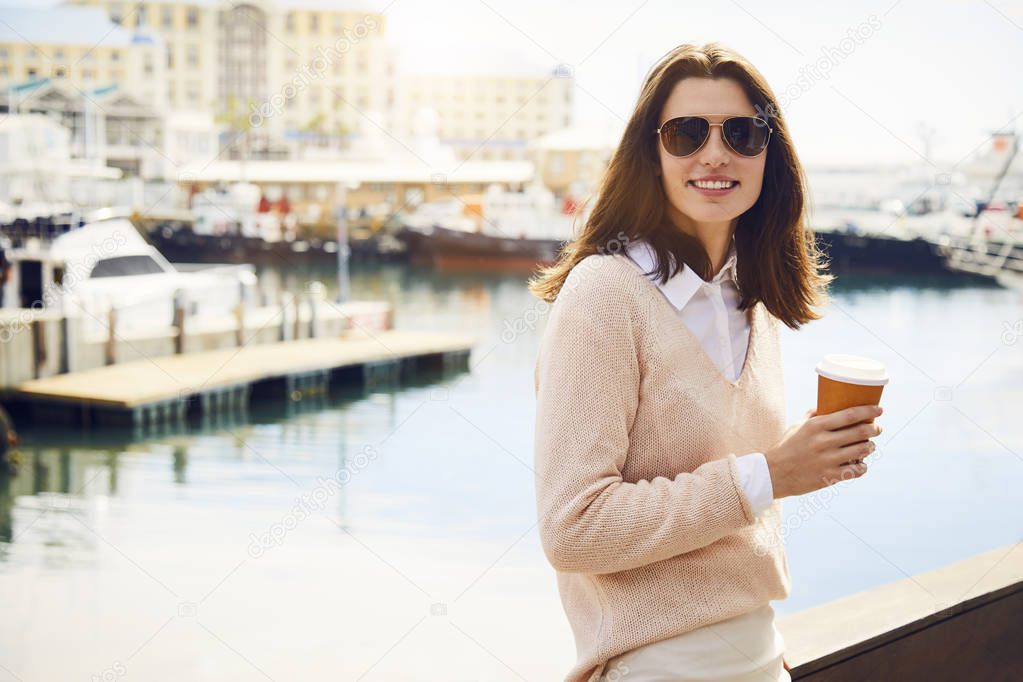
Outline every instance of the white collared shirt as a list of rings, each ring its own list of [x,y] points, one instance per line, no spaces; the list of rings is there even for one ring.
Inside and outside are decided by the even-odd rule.
[[[687,265],[662,285],[654,271],[657,266],[656,252],[645,240],[637,240],[627,243],[626,254],[654,283],[676,310],[681,321],[700,341],[704,349],[724,376],[734,383],[741,375],[749,342],[750,330],[748,311],[739,310],[740,295],[737,284],[737,260],[733,237],[726,261],[717,274],[707,283]],[[737,457],[741,483],[755,515],[759,516],[770,507],[773,501],[773,488],[765,456],[758,451]]]

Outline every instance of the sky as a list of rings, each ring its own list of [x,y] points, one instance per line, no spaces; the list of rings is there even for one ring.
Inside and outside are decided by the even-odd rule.
[[[1023,129],[1023,0],[893,0],[832,3],[724,1],[718,2],[535,0],[315,0],[315,5],[383,10],[388,40],[399,46],[399,62],[405,71],[548,73],[559,64],[570,66],[576,81],[575,118],[580,126],[617,132],[629,117],[645,73],[664,54],[680,43],[722,42],[746,56],[764,76],[778,97],[801,159],[808,164],[922,163],[925,158],[937,164],[953,164],[984,148],[992,130]],[[6,4],[53,5],[47,0],[0,0]],[[302,0],[287,0],[287,4],[302,6]]]
[[[920,0],[813,3],[694,2],[626,0],[619,2],[464,0],[396,0],[375,5],[386,10],[388,35],[400,45],[405,69],[465,70],[531,68],[544,71],[558,62],[571,65],[577,81],[576,118],[585,125],[622,127],[632,110],[645,72],[664,54],[680,43],[722,42],[745,56],[762,73],[783,103],[782,110],[804,162],[919,162],[926,156],[934,161],[955,163],[985,143],[991,131],[1006,127],[1023,129],[1023,2],[1015,0],[984,2],[927,2]],[[931,154],[925,152],[924,129],[931,129]]]

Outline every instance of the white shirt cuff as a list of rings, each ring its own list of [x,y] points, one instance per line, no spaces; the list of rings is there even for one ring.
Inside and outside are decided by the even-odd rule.
[[[770,476],[770,472],[764,454],[759,452],[755,452],[736,458],[740,476],[740,481],[755,516],[761,516],[774,502],[773,487]]]

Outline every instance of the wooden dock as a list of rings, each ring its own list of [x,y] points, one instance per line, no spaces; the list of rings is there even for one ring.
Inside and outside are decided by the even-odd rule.
[[[467,368],[473,338],[449,334],[386,330],[361,338],[312,338],[146,359],[31,380],[18,385],[9,400],[27,409],[35,423],[143,425],[244,407],[255,398],[298,399],[306,395],[326,392],[330,386],[343,385],[369,388],[394,386],[421,370],[461,371]]]

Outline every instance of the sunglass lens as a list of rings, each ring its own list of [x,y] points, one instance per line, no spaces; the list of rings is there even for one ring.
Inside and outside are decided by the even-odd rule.
[[[687,156],[695,152],[706,139],[709,129],[708,122],[704,119],[692,117],[681,117],[666,122],[661,129],[662,144],[667,152],[674,156]]]
[[[760,153],[767,146],[769,130],[765,122],[752,117],[732,118],[723,125],[723,130],[727,143],[736,153],[746,156],[754,156]]]

